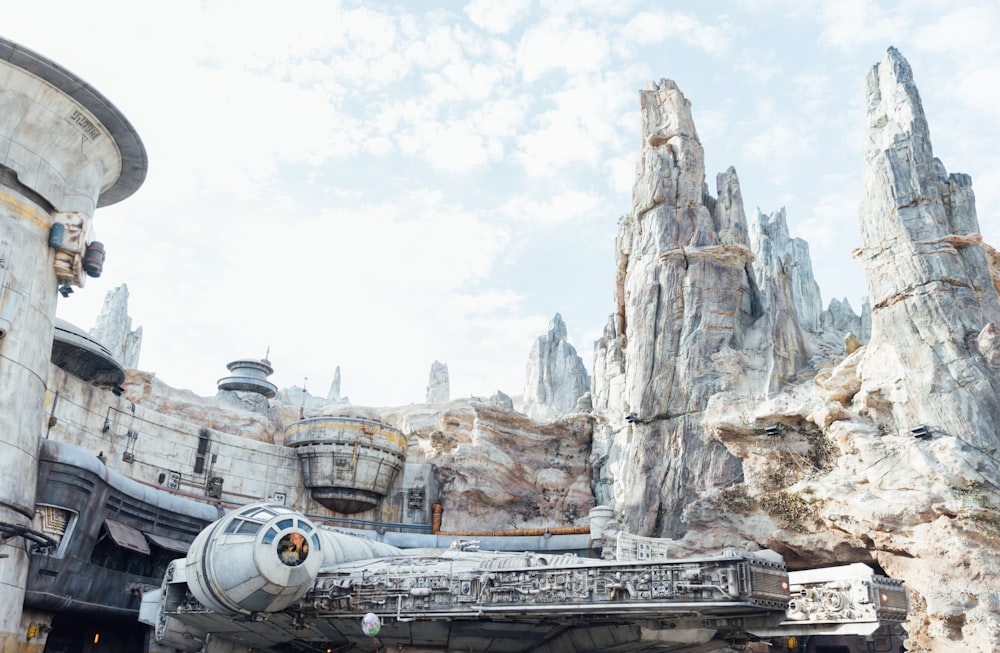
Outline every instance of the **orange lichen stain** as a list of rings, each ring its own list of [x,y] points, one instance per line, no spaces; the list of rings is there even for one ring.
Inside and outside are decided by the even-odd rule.
[[[21,200],[11,193],[0,190],[0,203],[6,205],[8,211],[17,217],[28,220],[37,226],[45,230],[49,229],[51,225],[51,221],[48,215],[40,211],[34,206]]]

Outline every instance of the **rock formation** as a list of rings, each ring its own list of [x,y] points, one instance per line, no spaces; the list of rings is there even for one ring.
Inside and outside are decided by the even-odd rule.
[[[911,509],[902,513],[899,532],[874,535],[876,546],[894,549],[881,559],[890,573],[907,578],[926,606],[928,622],[913,633],[920,644],[944,634],[966,641],[969,651],[1000,640],[996,582],[983,580],[983,537],[991,538],[995,550],[999,521],[990,495],[1000,487],[1000,368],[993,354],[997,346],[1000,302],[982,245],[970,177],[949,173],[933,155],[927,123],[909,65],[897,50],[891,48],[867,78],[868,109],[861,222],[863,244],[858,256],[866,270],[871,306],[872,336],[859,365],[860,389],[854,401],[888,433],[883,449],[897,467],[886,471],[876,487],[916,499]],[[928,569],[949,570],[949,584],[935,583]],[[914,437],[925,428],[927,439]]]
[[[106,293],[102,309],[89,333],[109,350],[125,368],[136,368],[141,349],[142,337],[142,328],[131,329],[132,319],[128,314],[128,302],[129,294],[127,285],[123,284]]]
[[[755,257],[753,264],[758,279],[787,277],[787,284],[797,324],[803,329],[813,331],[819,330],[822,305],[819,287],[813,275],[808,243],[804,239],[791,237],[788,230],[785,210],[783,208],[769,215],[762,214],[758,209],[756,217],[750,223],[750,236]]]
[[[577,408],[579,400],[589,391],[590,379],[585,366],[575,349],[567,340],[566,326],[560,314],[556,313],[550,322],[547,334],[539,337],[532,346],[527,365],[522,412],[536,420],[544,421],[574,412]]]
[[[863,316],[859,317],[853,310],[847,298],[839,299],[835,298],[830,301],[828,308],[821,314],[820,325],[822,332],[842,335],[845,338],[847,333],[852,333],[863,343],[867,343],[870,339],[870,309],[867,303],[862,307]]]
[[[867,77],[868,110],[861,220],[863,245],[857,253],[867,274],[871,309],[862,311],[861,332],[870,314],[871,332],[867,347],[854,342],[851,353],[817,367],[813,383],[794,386],[768,400],[722,392],[710,400],[703,424],[743,462],[744,483],[706,493],[688,507],[686,543],[695,548],[741,538],[779,551],[792,566],[863,560],[906,582],[912,600],[908,651],[992,651],[1000,637],[1000,602],[992,569],[1000,543],[997,407],[997,294],[980,240],[969,177],[947,173],[932,152],[925,118],[908,63],[892,48]],[[822,323],[833,323],[834,306]],[[778,435],[761,435],[767,425]]]
[[[774,392],[791,379],[809,360],[811,349],[807,343],[806,331],[816,332],[820,324],[821,302],[819,288],[813,277],[808,245],[804,240],[789,236],[785,213],[782,208],[769,216],[758,212],[749,229],[754,253],[753,270],[760,287],[761,317],[757,326],[766,336],[762,347],[769,371],[767,392]]]
[[[444,407],[425,404],[377,410],[371,415],[394,425],[408,435],[410,460],[433,463],[437,480],[441,488],[440,501],[443,507],[442,531],[510,531],[515,529],[556,527],[583,523],[594,503],[587,471],[593,420],[589,416],[577,415],[540,424],[492,399],[486,401],[454,400]]]
[[[327,400],[331,402],[337,403],[341,402],[341,371],[338,365],[335,370],[333,379],[327,395]]]
[[[430,370],[428,384],[426,390],[426,403],[438,403],[450,401],[450,385],[449,374],[447,365],[435,360],[432,365]]]
[[[909,65],[896,49],[890,49],[884,61],[867,78],[868,118],[864,173],[864,201],[861,211],[862,247],[857,254],[865,267],[872,310],[872,338],[862,368],[864,403],[901,432],[925,423],[939,435],[963,439],[968,446],[984,449],[1000,446],[1000,381],[997,368],[982,353],[980,339],[992,343],[991,330],[1000,319],[1000,298],[993,283],[981,241],[970,177],[962,174],[949,174],[933,155],[926,121]],[[995,463],[988,466],[993,473],[999,469]]]
[[[686,503],[704,489],[741,479],[740,460],[706,437],[700,426],[701,413],[709,397],[736,381],[725,369],[733,368],[750,327],[761,315],[761,298],[755,282],[740,189],[735,171],[731,168],[717,178],[718,200],[708,194],[704,179],[704,155],[691,115],[690,105],[672,80],[663,80],[639,93],[642,112],[642,154],[633,191],[633,211],[621,221],[617,242],[616,308],[603,337],[595,346],[594,409],[608,419],[606,455],[595,455],[595,466],[602,482],[610,485],[625,528],[643,534],[676,535],[682,532],[681,514]]]

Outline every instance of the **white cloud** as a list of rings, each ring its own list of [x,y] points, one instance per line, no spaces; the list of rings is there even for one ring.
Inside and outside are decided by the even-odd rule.
[[[949,168],[974,173],[983,230],[989,240],[1000,170],[990,144],[996,141],[1000,12],[992,3],[939,1],[794,3],[790,0],[740,0],[720,10],[709,3],[674,11],[649,2],[477,0],[427,10],[419,3],[309,0],[274,9],[274,3],[182,0],[160,8],[113,0],[60,4],[57,21],[46,3],[20,2],[5,8],[4,33],[88,79],[133,121],[151,156],[148,181],[134,198],[99,212],[95,225],[109,252],[104,276],[59,305],[84,327],[92,323],[104,291],[126,280],[132,292],[132,316],[146,333],[142,363],[166,381],[210,393],[230,358],[261,354],[270,340],[278,385],[300,384],[309,375],[311,390],[322,395],[337,364],[344,372],[344,391],[356,401],[380,404],[421,400],[432,360],[450,363],[453,393],[520,392],[528,348],[551,319],[553,287],[516,264],[544,252],[581,261],[583,249],[599,250],[593,261],[607,261],[607,283],[597,288],[588,324],[603,325],[613,273],[613,223],[628,211],[640,136],[636,89],[661,76],[678,80],[691,103],[712,173],[735,163],[748,207],[789,205],[789,228],[810,240],[814,266],[825,293],[860,295],[846,288],[852,243],[856,241],[864,74],[891,42],[911,57],[937,150]]]
[[[895,9],[886,10],[877,2],[870,0],[839,0],[821,3],[820,17],[822,28],[821,38],[823,43],[842,50],[850,50],[860,48],[874,43],[880,45],[893,42],[904,35],[911,22],[904,2]]]
[[[609,187],[622,196],[629,197],[635,180],[637,155],[622,154],[618,156],[611,157],[607,160],[606,165]],[[620,214],[627,213],[628,204],[617,208]]]
[[[606,35],[578,20],[567,20],[561,17],[553,17],[526,30],[518,45],[516,58],[524,78],[529,82],[536,81],[548,72],[560,70],[571,76],[600,70],[607,58],[610,47]]]
[[[509,31],[526,16],[531,5],[530,0],[506,0],[499,2],[492,0],[474,0],[464,7],[464,12],[474,24],[486,31],[497,34],[502,34]]]
[[[543,198],[514,198],[501,207],[500,213],[513,221],[527,223],[534,226],[552,227],[584,220],[607,219],[606,209],[602,203],[602,198],[596,193],[573,187],[551,190],[550,194]]]
[[[849,298],[852,306],[856,311],[860,310],[861,299],[866,293],[866,284],[863,269],[850,255],[851,251],[860,245],[859,219],[858,214],[861,199],[860,178],[860,172],[857,176],[833,175],[816,181],[814,202],[806,215],[789,215],[789,226],[793,236],[802,238],[809,243],[814,273],[826,303],[833,298]]]
[[[818,126],[811,125],[800,114],[794,114],[779,108],[776,102],[770,99],[766,99],[759,102],[757,107],[754,133],[743,144],[743,155],[756,165],[761,167],[771,179],[780,182],[784,181],[797,164],[808,154],[816,139]]]
[[[621,37],[628,42],[633,42],[641,47],[660,43],[669,40],[676,40],[698,48],[711,55],[722,56],[728,51],[734,36],[734,28],[725,17],[719,18],[718,24],[706,23],[691,12],[669,12],[644,10],[639,12],[622,28]]]
[[[578,164],[594,167],[623,146],[617,118],[634,97],[635,90],[628,87],[627,79],[611,73],[603,78],[575,78],[566,86],[547,97],[556,106],[537,115],[537,127],[524,131],[516,138],[517,158],[531,177],[546,177],[555,174],[562,168]]]
[[[934,73],[922,77],[939,87],[947,84],[953,88],[953,100],[975,111],[991,114],[993,121],[1000,117],[1000,46],[996,36],[1000,28],[1000,10],[995,6],[978,5],[959,8],[946,13],[915,31],[911,48],[918,54],[925,54],[930,61],[939,62],[944,65],[934,68]]]
[[[761,82],[766,82],[783,74],[783,66],[778,62],[777,51],[773,48],[764,49],[753,48],[742,52],[733,64],[735,69],[745,73],[754,80]]]

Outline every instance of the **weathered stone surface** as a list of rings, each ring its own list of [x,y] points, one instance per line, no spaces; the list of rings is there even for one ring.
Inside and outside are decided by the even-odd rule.
[[[949,173],[933,155],[928,128],[909,64],[897,50],[890,48],[882,62],[873,68],[867,79],[868,115],[861,216],[863,246],[858,255],[865,267],[872,306],[872,335],[860,367],[861,387],[856,400],[886,433],[901,434],[902,442],[887,438],[885,458],[893,461],[878,480],[882,489],[909,490],[913,500],[900,511],[908,520],[896,535],[873,535],[877,547],[889,547],[882,565],[892,573],[906,577],[913,592],[926,604],[926,621],[911,619],[911,634],[929,650],[951,650],[941,640],[964,639],[963,647],[996,639],[1000,610],[995,597],[996,587],[967,569],[982,569],[981,538],[987,536],[996,551],[997,507],[976,489],[1000,484],[1000,460],[994,454],[1000,444],[1000,380],[995,367],[991,334],[1000,320],[1000,302],[981,240],[970,177]],[[963,557],[956,579],[944,584],[933,570],[950,569]],[[913,440],[910,429],[925,424],[932,436],[929,442]],[[971,525],[984,516],[991,529]],[[959,598],[964,593],[975,601]]]
[[[767,400],[730,392],[711,397],[702,423],[743,463],[744,482],[702,494],[686,511],[688,531],[681,544],[691,550],[744,537],[748,546],[765,546],[780,552],[792,567],[859,561],[878,565],[890,575],[905,580],[912,599],[908,651],[993,651],[1000,631],[1000,599],[991,569],[1000,545],[1000,517],[995,491],[1000,482],[997,466],[997,293],[979,235],[970,183],[965,175],[948,175],[932,154],[927,127],[909,66],[892,48],[868,77],[869,109],[862,212],[863,247],[857,253],[867,272],[871,309],[863,308],[860,327],[863,334],[870,318],[870,339],[840,361],[823,360],[812,385],[796,385]],[[823,317],[824,329],[854,322],[834,305]],[[929,435],[916,439],[911,429],[923,424]],[[780,436],[766,436],[766,425],[779,425]]]
[[[337,409],[336,414],[376,419],[394,426],[408,436],[407,464],[432,464],[441,491],[437,499],[443,506],[442,530],[453,532],[509,531],[526,528],[552,528],[586,523],[586,516],[594,505],[588,457],[590,451],[593,426],[592,417],[579,414],[541,424],[503,404],[505,395],[499,393],[486,400],[458,399],[444,403],[407,405],[398,407],[372,407],[350,406]],[[328,407],[318,413],[329,412],[334,407]]]
[[[845,338],[849,332],[854,334],[862,344],[867,342],[870,334],[870,327],[867,331],[863,331],[862,318],[855,314],[847,298],[840,299],[835,298],[830,301],[828,308],[821,313],[820,324],[822,331],[834,337]]]
[[[127,368],[136,368],[141,350],[142,336],[142,327],[132,330],[132,319],[128,313],[128,304],[129,292],[126,284],[122,284],[106,294],[101,311],[89,333],[99,342],[109,349],[121,365]]]
[[[589,391],[590,379],[585,366],[575,349],[567,340],[567,328],[560,314],[556,313],[550,322],[547,334],[538,338],[532,346],[527,365],[522,412],[537,420],[546,420],[565,415],[576,411],[579,399]]]
[[[753,264],[758,280],[765,278],[785,280],[794,310],[797,324],[803,329],[814,331],[820,329],[822,306],[820,289],[813,275],[808,243],[804,239],[791,237],[788,230],[785,208],[768,215],[763,214],[758,210],[755,219],[750,222],[749,231],[755,257]]]
[[[1000,381],[986,363],[975,342],[985,325],[1000,322],[1000,299],[994,286],[981,241],[970,178],[962,174],[947,174],[942,163],[933,156],[927,125],[909,65],[894,48],[868,76],[868,124],[864,172],[864,198],[861,213],[863,245],[858,255],[865,267],[872,306],[872,334],[862,369],[863,393],[871,399],[867,402],[900,430],[923,422],[950,436],[963,438],[976,447],[1000,446]]]
[[[658,230],[647,220],[640,241],[631,232],[641,212],[625,217],[618,241],[617,308],[595,350],[595,408],[606,420],[595,427],[593,450],[596,501],[613,505],[628,529],[650,528],[649,508],[670,505],[659,488],[671,485],[641,448],[650,449],[680,467],[690,461],[683,448],[703,434],[724,446],[744,472],[727,483],[719,473],[690,493],[678,528],[659,528],[660,532],[677,535],[677,553],[714,551],[722,546],[767,547],[780,552],[792,568],[859,561],[878,566],[906,583],[912,598],[909,651],[993,651],[1000,632],[1000,600],[990,568],[1000,546],[1000,513],[994,490],[999,486],[997,379],[1000,345],[996,253],[980,241],[970,180],[965,175],[949,175],[932,154],[927,128],[908,64],[892,49],[868,79],[869,106],[862,221],[863,246],[857,253],[868,275],[869,297],[857,317],[846,301],[834,300],[803,339],[782,337],[815,318],[817,302],[804,307],[787,267],[795,257],[774,256],[774,247],[751,230],[762,320],[743,319],[712,352],[697,351],[697,341],[660,314],[662,294],[648,293],[636,303],[638,273],[645,266],[647,287],[655,284],[657,265],[646,255],[684,233],[698,234],[681,248],[690,262],[690,242],[714,242],[707,229],[685,229],[685,222]],[[670,188],[678,198],[694,184],[672,181],[677,166],[650,159],[649,144],[667,140],[646,138],[640,171],[656,171],[671,179],[637,181],[637,207],[651,213]],[[649,437],[645,416],[637,410],[636,379],[647,382],[669,407],[666,422],[691,422],[659,441]],[[660,360],[645,343],[668,335],[694,346],[668,350],[684,394],[657,384],[655,375],[637,375],[638,370],[657,370]],[[666,304],[704,313],[720,295],[705,296],[717,284],[717,275],[702,273],[702,288]],[[804,367],[801,355],[784,369],[785,384],[775,384],[773,374],[784,355],[805,351],[811,355]],[[679,142],[673,161],[698,160],[698,148]],[[687,118],[665,119],[671,139],[679,139]],[[713,364],[717,376],[706,382],[692,358]],[[910,430],[924,424],[931,437],[918,440]],[[633,422],[629,431],[615,420],[622,412]],[[656,307],[653,319],[632,303]],[[682,217],[703,214],[689,203]],[[656,484],[643,484],[642,474],[654,476]],[[676,97],[662,106],[685,107]],[[638,497],[655,497],[644,505]]]
[[[749,229],[754,256],[753,269],[759,289],[761,317],[757,328],[763,331],[767,340],[763,350],[768,366],[768,391],[773,392],[792,379],[808,360],[810,353],[804,331],[818,329],[820,321],[821,303],[818,285],[813,278],[808,246],[802,239],[792,238],[788,231],[784,208],[769,215],[758,212]]]
[[[426,403],[438,403],[450,401],[450,382],[448,368],[446,364],[434,361],[430,369],[428,384],[426,390]]]
[[[523,528],[541,528],[581,523],[594,505],[588,466],[592,425],[589,416],[574,416],[540,424],[512,410],[493,405],[472,402],[438,414],[434,425],[417,429],[411,420],[408,424],[427,460],[433,463],[442,492],[443,517],[442,529],[448,531],[502,531]]]
[[[739,460],[706,437],[698,422],[708,397],[724,388],[731,379],[718,371],[712,356],[726,350],[739,350],[746,330],[759,315],[759,298],[750,270],[751,255],[737,177],[732,168],[717,179],[718,201],[705,190],[703,151],[691,117],[690,104],[672,81],[663,80],[639,93],[642,110],[642,154],[633,193],[633,212],[621,221],[617,242],[616,309],[601,341],[595,346],[595,410],[607,417],[606,452],[595,454],[594,467],[600,483],[608,485],[625,529],[643,534],[676,535],[684,530],[680,517],[683,507],[697,492],[741,477]]]

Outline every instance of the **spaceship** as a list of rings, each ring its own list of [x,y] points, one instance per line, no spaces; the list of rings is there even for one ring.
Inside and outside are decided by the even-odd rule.
[[[188,652],[389,650],[414,652],[483,651],[510,653],[549,653],[596,651],[710,651],[763,638],[825,636],[865,636],[904,621],[909,603],[901,582],[878,575],[862,564],[790,573],[777,555],[726,550],[712,557],[668,558],[662,554],[662,540],[612,532],[613,543],[601,559],[556,553],[480,551],[465,541],[446,549],[404,549],[324,526],[284,505],[260,503],[242,507],[211,524],[198,535],[185,558],[170,563],[160,588],[144,595],[139,620],[153,626],[158,644]]]

